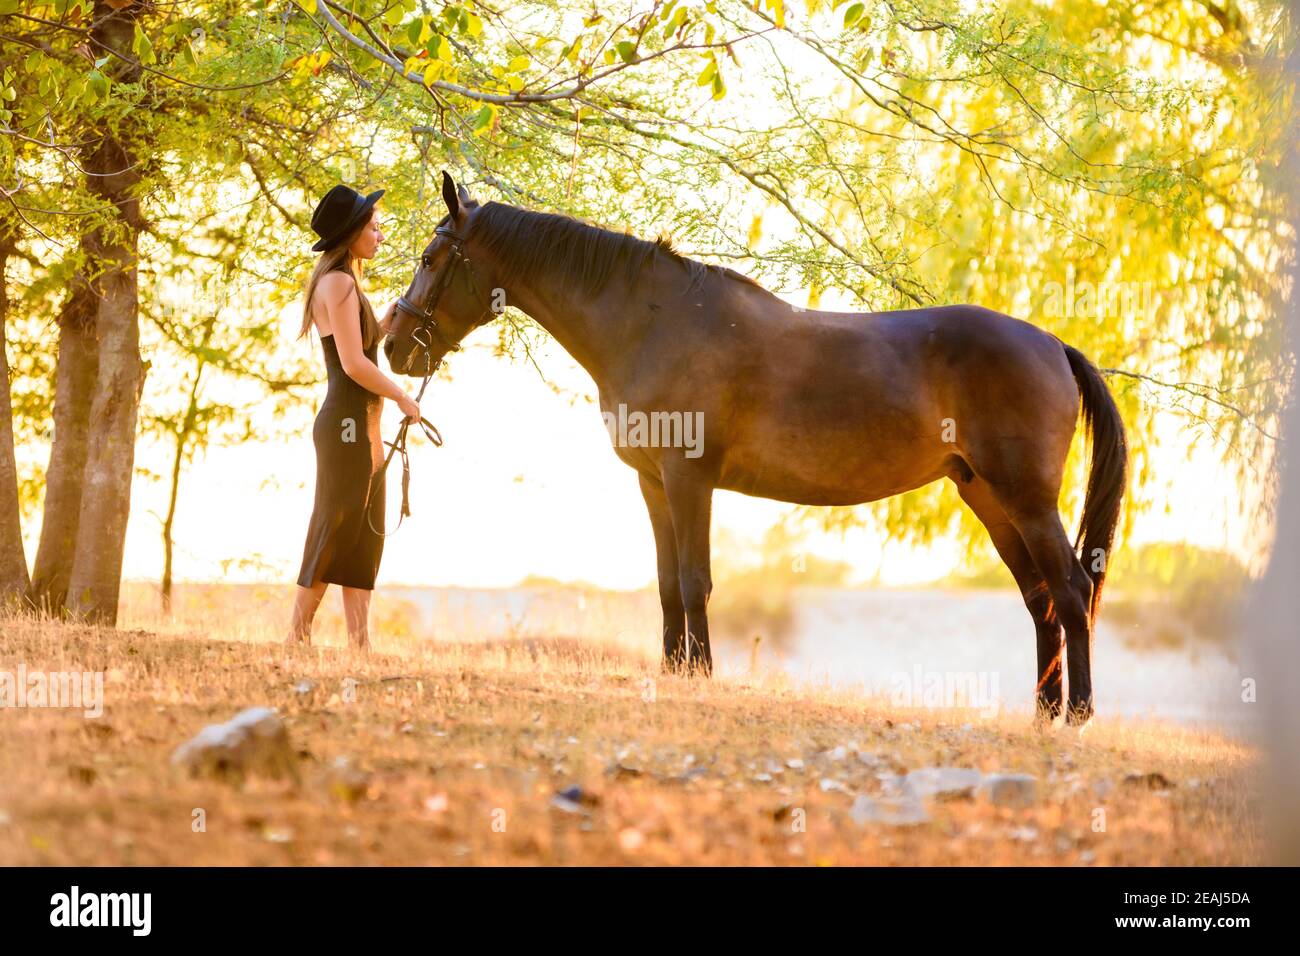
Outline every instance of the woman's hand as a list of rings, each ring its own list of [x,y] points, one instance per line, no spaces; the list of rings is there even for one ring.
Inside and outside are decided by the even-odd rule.
[[[408,395],[403,394],[401,398],[397,399],[397,403],[400,409],[413,425],[419,425],[421,418],[421,414],[418,404]]]
[[[384,335],[389,334],[392,321],[395,315],[397,306],[396,301],[392,301],[388,306],[378,324],[381,331]]]

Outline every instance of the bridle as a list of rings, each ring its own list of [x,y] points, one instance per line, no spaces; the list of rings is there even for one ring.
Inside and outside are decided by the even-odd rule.
[[[466,237],[451,226],[438,226],[434,234],[451,237],[450,251],[438,273],[427,307],[423,309],[411,302],[403,295],[396,300],[396,308],[416,317],[419,323],[410,335],[428,353],[434,338],[445,347],[444,351],[461,351],[461,345],[451,340],[439,327],[434,314],[441,296],[451,282],[457,264],[461,264],[477,299],[478,287],[463,248]],[[382,531],[374,527],[370,506],[375,483],[374,479],[366,498],[365,507],[367,522],[372,532],[384,538],[397,531],[405,517],[409,515],[409,486],[410,470],[406,436],[412,419],[404,416],[393,442],[384,442],[390,449],[378,476],[378,483],[382,483],[394,454],[400,454],[403,465],[402,488],[402,505],[398,523],[391,531]],[[435,447],[442,447],[442,437],[435,426],[421,417],[420,425],[426,436]],[[415,400],[418,404],[441,361],[429,365],[426,357],[426,371]],[[474,328],[482,322],[476,321]]]
[[[441,296],[451,281],[456,264],[462,264],[476,297],[478,290],[468,258],[464,254],[465,237],[452,226],[440,226],[435,229],[435,235],[449,236],[451,240],[450,250],[439,271],[427,308],[421,308],[408,300],[404,295],[397,298],[396,307],[415,317],[419,323],[410,336],[428,352],[435,337],[446,351],[461,351],[461,345],[448,337],[439,327],[434,314]],[[426,368],[425,383],[438,368],[437,364]]]

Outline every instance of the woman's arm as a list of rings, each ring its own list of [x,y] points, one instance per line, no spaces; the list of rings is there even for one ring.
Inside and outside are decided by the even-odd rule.
[[[320,280],[317,287],[322,293],[336,347],[345,373],[367,390],[395,401],[416,424],[420,418],[418,406],[399,385],[383,373],[364,353],[361,340],[359,303],[354,282],[346,275],[327,275]]]

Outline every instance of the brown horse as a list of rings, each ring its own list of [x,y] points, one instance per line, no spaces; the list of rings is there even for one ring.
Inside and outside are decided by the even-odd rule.
[[[535,319],[592,375],[605,414],[679,422],[684,415],[702,423],[702,442],[690,448],[633,430],[633,440],[615,440],[615,453],[637,471],[656,540],[665,670],[712,670],[706,607],[710,592],[710,510],[714,488],[807,505],[852,505],[886,498],[947,477],[984,525],[1021,591],[1037,632],[1038,715],[1054,718],[1062,709],[1062,655],[1068,661],[1069,721],[1084,722],[1094,713],[1090,668],[1092,631],[1125,486],[1127,456],[1122,418],[1097,369],[1080,352],[1033,325],[980,307],[961,305],[871,313],[827,312],[795,308],[733,270],[684,258],[665,240],[650,242],[571,219],[492,202],[479,205],[444,172],[443,197],[448,208],[400,305],[384,349],[394,371],[422,375],[506,302]],[[1092,433],[1092,462],[1078,537],[1072,546],[1057,509],[1064,468],[1082,399],[1084,428]]]

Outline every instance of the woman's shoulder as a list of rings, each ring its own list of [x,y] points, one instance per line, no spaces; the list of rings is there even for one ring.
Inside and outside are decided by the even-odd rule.
[[[355,280],[351,274],[342,270],[332,270],[322,275],[317,282],[316,291],[322,293],[328,300],[340,301],[350,293],[355,287]]]

